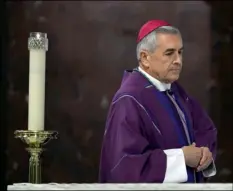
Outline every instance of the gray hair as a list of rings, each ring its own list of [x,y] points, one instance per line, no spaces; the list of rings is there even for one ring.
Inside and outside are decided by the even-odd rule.
[[[152,53],[155,51],[156,45],[156,37],[158,33],[169,34],[176,34],[181,35],[179,30],[176,28],[172,26],[163,26],[153,31],[143,38],[137,45],[136,52],[138,61],[139,59],[140,61],[140,54],[142,50],[146,50]]]

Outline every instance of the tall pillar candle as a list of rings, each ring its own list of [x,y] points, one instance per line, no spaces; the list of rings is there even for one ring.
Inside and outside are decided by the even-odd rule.
[[[38,131],[43,130],[44,130],[44,117],[45,97],[45,80],[46,58],[46,52],[48,49],[48,43],[47,34],[45,33],[35,32],[31,32],[28,40],[29,58],[29,84],[28,107],[28,130]]]

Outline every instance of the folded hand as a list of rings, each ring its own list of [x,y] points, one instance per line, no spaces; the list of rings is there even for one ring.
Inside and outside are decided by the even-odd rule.
[[[202,153],[202,157],[200,161],[198,168],[197,166],[197,171],[201,171],[207,168],[211,163],[213,159],[212,157],[212,153],[210,152],[209,148],[205,147],[201,147]]]

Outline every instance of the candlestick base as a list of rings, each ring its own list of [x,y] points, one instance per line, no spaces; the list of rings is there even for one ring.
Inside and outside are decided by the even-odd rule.
[[[21,130],[16,130],[15,133],[15,138],[19,138],[25,143],[28,145],[28,148],[26,149],[29,153],[30,154],[29,165],[29,183],[32,183],[37,184],[41,183],[41,163],[40,156],[44,149],[43,150],[43,145],[47,144],[51,139],[57,139],[58,132],[54,131],[39,131]]]

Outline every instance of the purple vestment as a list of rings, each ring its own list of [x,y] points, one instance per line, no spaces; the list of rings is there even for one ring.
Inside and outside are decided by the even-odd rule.
[[[101,155],[99,178],[100,183],[163,183],[166,169],[166,155],[162,150],[170,149],[181,148],[175,128],[169,115],[157,96],[156,92],[158,91],[140,72],[134,71],[126,71],[123,78],[121,86],[113,98],[109,111],[107,119],[106,126]],[[216,142],[217,132],[212,122],[206,113],[195,100],[190,97],[186,93],[177,83],[173,83],[171,87],[174,93],[178,98],[184,109],[192,126],[191,132],[194,136],[195,141],[198,147],[203,146],[208,147],[213,154],[214,160],[216,155]]]

